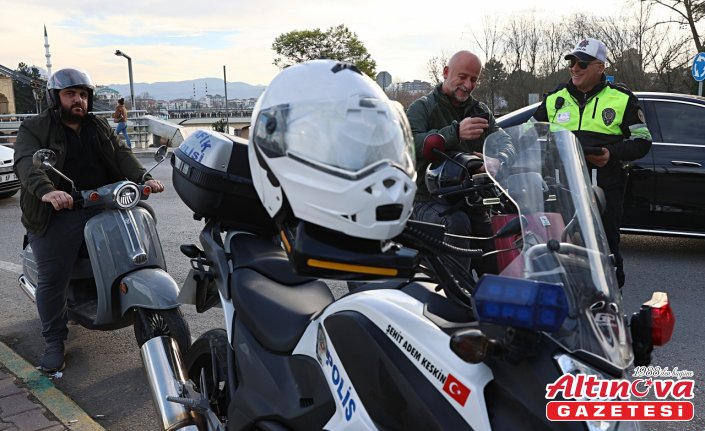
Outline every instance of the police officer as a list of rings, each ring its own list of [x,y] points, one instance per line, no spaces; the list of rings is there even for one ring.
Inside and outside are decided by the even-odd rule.
[[[647,154],[651,146],[651,136],[646,124],[645,116],[635,95],[625,88],[608,82],[604,73],[608,50],[601,41],[591,38],[580,41],[565,59],[569,61],[570,80],[547,95],[533,116],[534,120],[558,124],[574,132],[583,147],[596,147],[596,154],[585,154],[589,169],[596,170],[597,184],[605,191],[606,207],[601,217],[609,245],[615,259],[617,280],[621,288],[625,280],[622,257],[619,249],[621,220],[626,178],[623,162],[639,159]]]

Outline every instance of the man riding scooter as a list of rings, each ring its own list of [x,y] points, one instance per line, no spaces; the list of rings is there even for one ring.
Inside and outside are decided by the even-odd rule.
[[[22,222],[27,230],[27,238],[34,252],[38,269],[36,301],[45,343],[45,351],[38,367],[44,372],[52,373],[65,369],[64,342],[67,336],[67,287],[73,266],[84,238],[83,230],[86,223],[97,211],[74,207],[71,184],[55,173],[35,167],[31,156],[39,149],[52,149],[57,155],[56,168],[73,180],[77,190],[93,189],[125,178],[135,182],[140,181],[145,171],[130,149],[120,142],[107,120],[91,113],[95,85],[87,72],[67,67],[56,72],[47,81],[47,100],[50,107],[38,115],[21,122],[15,145],[14,167],[21,184],[21,198]],[[147,175],[145,184],[154,192],[164,191],[163,184]]]

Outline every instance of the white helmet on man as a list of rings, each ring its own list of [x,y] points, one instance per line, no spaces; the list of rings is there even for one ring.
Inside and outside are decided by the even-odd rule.
[[[416,189],[414,147],[408,121],[400,105],[390,101],[378,85],[351,65],[330,60],[313,60],[289,67],[278,74],[258,100],[253,112],[250,132],[249,161],[255,188],[266,210],[275,219],[286,208],[285,200],[296,218],[358,238],[385,240],[400,234],[410,214]]]

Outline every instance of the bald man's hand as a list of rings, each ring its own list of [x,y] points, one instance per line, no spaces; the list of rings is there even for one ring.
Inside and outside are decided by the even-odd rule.
[[[485,130],[489,127],[489,123],[486,119],[479,117],[469,117],[462,120],[459,124],[459,136],[461,140],[474,140],[479,138]]]

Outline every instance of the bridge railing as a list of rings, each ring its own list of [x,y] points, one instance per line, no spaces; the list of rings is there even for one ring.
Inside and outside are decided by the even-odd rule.
[[[149,128],[149,123],[145,115],[147,111],[140,110],[128,111],[128,131],[133,147],[138,148],[146,148],[152,144],[152,137]],[[0,116],[0,144],[10,145],[14,144],[19,127],[22,121],[26,119],[38,115],[36,114],[5,114]],[[95,111],[94,114],[106,118],[114,129],[118,124],[113,122],[112,115],[113,111]],[[121,135],[118,139],[124,139]]]

